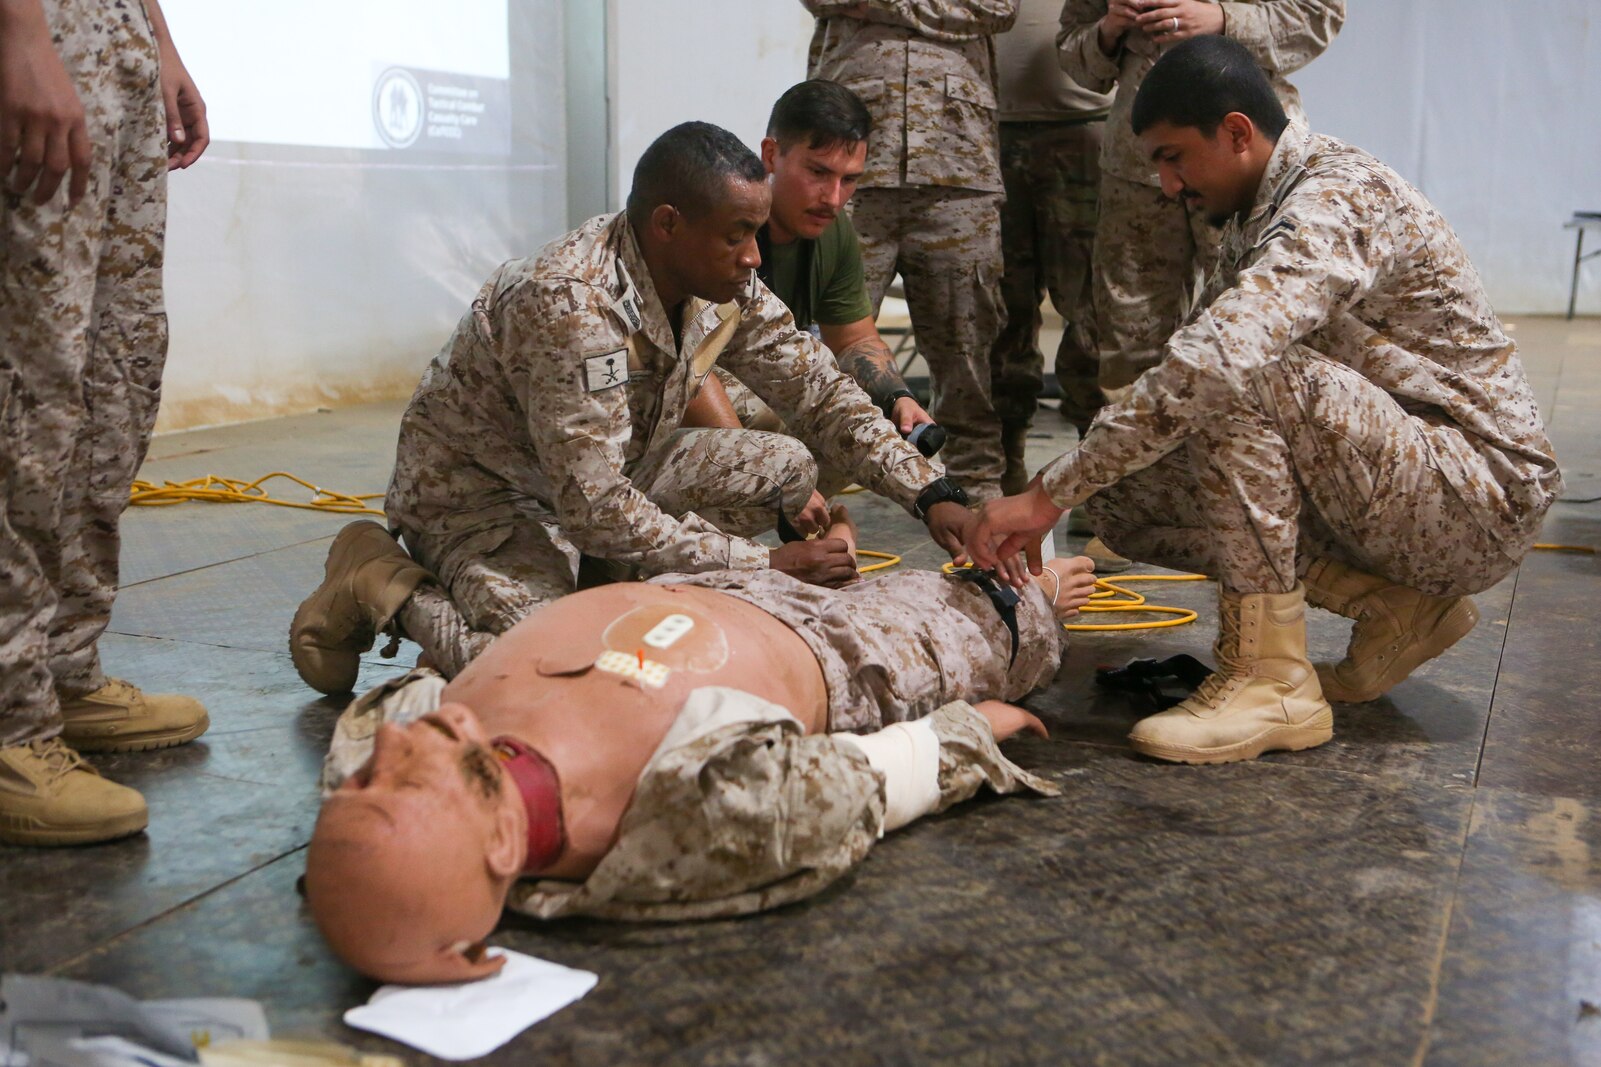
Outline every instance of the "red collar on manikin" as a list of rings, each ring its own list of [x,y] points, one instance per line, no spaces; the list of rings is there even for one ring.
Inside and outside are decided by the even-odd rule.
[[[555,768],[533,747],[513,737],[501,736],[493,739],[491,745],[518,789],[528,815],[527,848],[524,873],[538,873],[554,863],[566,846],[559,780]]]

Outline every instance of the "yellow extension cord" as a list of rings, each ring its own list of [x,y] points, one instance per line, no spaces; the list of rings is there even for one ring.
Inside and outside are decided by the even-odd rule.
[[[366,506],[366,501],[383,497],[383,493],[349,494],[324,489],[287,472],[277,471],[248,482],[211,475],[178,483],[168,481],[159,487],[150,482],[135,481],[131,487],[130,504],[138,506],[165,506],[191,502],[224,503],[263,503],[300,509],[330,511],[344,514],[384,516],[384,512]],[[311,491],[314,497],[307,503],[271,497],[262,484],[277,478],[287,479]]]
[[[382,493],[350,494],[324,489],[288,472],[276,471],[249,482],[210,475],[177,483],[169,481],[158,487],[152,482],[135,481],[131,487],[130,504],[136,506],[167,506],[190,502],[223,503],[258,503],[351,515],[385,516],[382,511],[368,507],[365,502],[382,497]],[[1112,623],[1063,623],[1064,630],[1081,632],[1137,631],[1181,626],[1196,621],[1198,614],[1190,609],[1149,603],[1144,595],[1123,587],[1120,583],[1151,581],[1201,581],[1207,578],[1198,574],[1150,575],[1120,575],[1116,580],[1097,578],[1090,603],[1081,608],[1081,613],[1124,612],[1167,614],[1173,618],[1136,622]],[[294,501],[272,497],[263,486],[273,479],[288,479],[313,493],[311,501]],[[857,556],[880,560],[858,570],[863,575],[895,567],[903,561],[900,555],[858,549]],[[1595,554],[1598,550],[1593,546],[1539,543],[1533,549]],[[941,567],[945,573],[952,573],[955,567],[948,562]],[[845,492],[860,492],[860,487],[853,486]]]

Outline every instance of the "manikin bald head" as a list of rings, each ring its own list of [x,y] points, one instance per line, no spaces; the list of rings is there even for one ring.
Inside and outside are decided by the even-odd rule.
[[[334,951],[347,965],[379,981],[414,984],[463,981],[496,973],[502,961],[482,958],[483,943],[498,922],[507,891],[524,866],[528,819],[520,796],[503,771],[475,715],[462,705],[448,705],[408,726],[383,725],[375,736],[372,758],[325,801],[308,850],[305,890],[314,921]]]

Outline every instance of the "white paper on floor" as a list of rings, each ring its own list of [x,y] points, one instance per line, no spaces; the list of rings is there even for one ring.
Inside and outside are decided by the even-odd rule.
[[[343,1017],[347,1025],[386,1036],[443,1059],[464,1060],[486,1055],[525,1029],[585,996],[597,984],[599,976],[507,950],[491,949],[491,955],[503,955],[508,960],[500,973],[491,978],[460,984],[422,987],[384,986],[364,1005],[348,1010]]]

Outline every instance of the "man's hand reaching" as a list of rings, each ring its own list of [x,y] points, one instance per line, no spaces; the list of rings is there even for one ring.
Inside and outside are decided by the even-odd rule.
[[[916,426],[933,423],[935,421],[914,397],[904,396],[895,401],[891,410],[891,420],[903,437],[909,435]]]
[[[944,501],[931,506],[927,513],[926,523],[932,539],[955,559],[961,553],[975,518],[974,513],[966,507],[953,501]]]
[[[806,505],[791,523],[792,527],[803,536],[811,537],[827,530],[832,521],[827,501],[821,494],[814,490]]]
[[[1045,491],[1037,475],[1023,493],[990,501],[984,505],[965,537],[965,556],[978,568],[995,571],[998,577],[1017,588],[1023,587],[1029,580],[1029,573],[1037,575],[1041,572],[1040,539],[1055,525],[1065,510],[1055,505]],[[1017,559],[1019,552],[1026,554],[1026,572]]]
[[[838,538],[823,538],[789,543],[770,551],[770,566],[807,583],[835,588],[854,582],[859,576],[848,542]]]

